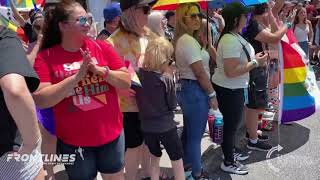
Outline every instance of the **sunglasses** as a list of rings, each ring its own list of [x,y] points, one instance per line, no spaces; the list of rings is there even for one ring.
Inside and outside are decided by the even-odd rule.
[[[142,9],[144,14],[147,15],[149,15],[151,11],[151,7],[147,5],[147,6],[138,7],[135,9],[140,9],[141,8]]]
[[[169,57],[171,58],[168,58],[168,60],[162,64],[168,63],[169,66],[171,66],[174,62],[173,58]]]
[[[80,16],[77,20],[81,26],[85,26],[87,22],[90,26],[91,26],[93,22],[93,18],[91,17]]]
[[[195,14],[193,14],[185,16],[186,17],[190,17],[192,19],[196,19],[198,17],[200,20],[202,17],[203,16],[199,13]]]

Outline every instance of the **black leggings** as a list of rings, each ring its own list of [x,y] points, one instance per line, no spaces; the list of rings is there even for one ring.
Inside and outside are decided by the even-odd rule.
[[[213,84],[215,90],[217,94],[217,98],[219,106],[219,108],[223,116],[224,125],[223,130],[223,137],[222,150],[225,158],[225,162],[229,162],[230,163],[234,162],[233,150],[235,146],[235,138],[236,132],[240,123],[242,119],[244,107],[244,89],[230,89],[221,87],[217,85]]]

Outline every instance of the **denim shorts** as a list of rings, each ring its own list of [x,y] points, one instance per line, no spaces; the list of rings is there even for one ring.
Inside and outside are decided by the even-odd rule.
[[[76,158],[75,162],[71,165],[65,165],[66,171],[69,177],[69,180],[86,180],[93,179],[97,176],[97,172],[108,174],[113,174],[118,172],[122,170],[124,166],[124,134],[123,131],[118,138],[111,142],[101,146],[97,147],[81,147],[82,151],[80,155],[79,149],[81,148],[66,144],[59,139],[57,143],[57,154],[76,154]]]

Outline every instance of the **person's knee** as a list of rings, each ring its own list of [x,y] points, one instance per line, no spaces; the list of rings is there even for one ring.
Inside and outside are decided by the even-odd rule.
[[[67,170],[67,175],[68,173],[69,180],[84,180],[93,179],[97,176],[97,172],[91,171],[89,171],[77,169],[77,170],[72,172],[69,170]]]
[[[123,171],[124,171],[122,168],[121,170],[115,173],[111,174],[100,173],[103,180],[122,180],[124,179],[124,175]]]

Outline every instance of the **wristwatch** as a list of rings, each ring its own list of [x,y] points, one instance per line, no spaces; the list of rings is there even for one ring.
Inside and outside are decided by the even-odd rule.
[[[292,23],[290,22],[286,22],[287,28],[290,29],[292,28]]]
[[[257,68],[255,67],[259,67],[259,65],[256,59],[254,59],[250,62],[252,62],[254,67]]]

